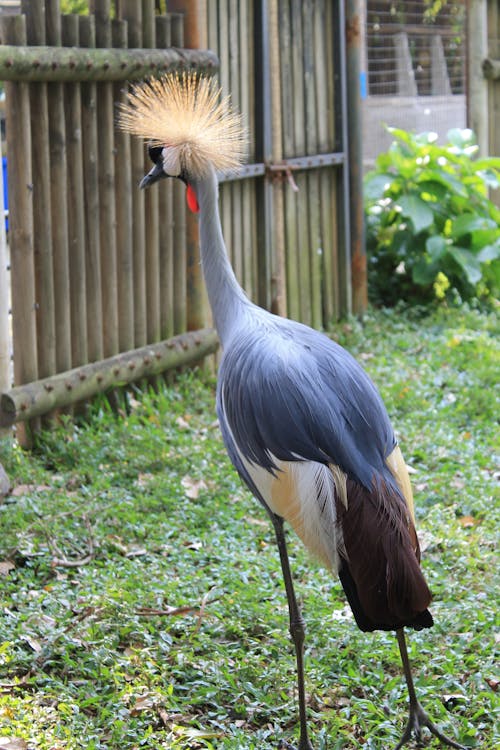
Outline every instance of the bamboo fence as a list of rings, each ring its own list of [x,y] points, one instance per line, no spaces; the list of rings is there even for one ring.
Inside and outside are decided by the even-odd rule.
[[[88,15],[62,15],[58,0],[21,0],[22,15],[1,18],[0,78],[5,80],[13,350],[13,397],[2,383],[8,411],[3,423],[30,419],[47,409],[62,407],[92,395],[84,367],[103,361],[119,373],[124,352],[141,359],[145,349],[192,330],[205,329],[210,320],[198,260],[197,219],[186,215],[183,189],[173,181],[163,181],[150,191],[138,191],[138,183],[149,167],[144,145],[115,128],[117,107],[127,94],[128,82],[184,67],[218,75],[221,86],[244,115],[250,138],[248,165],[236,176],[221,175],[220,203],[224,235],[237,276],[250,297],[263,306],[321,328],[350,311],[350,278],[346,184],[347,175],[345,129],[341,124],[345,79],[341,40],[343,2],[326,0],[169,0],[169,13],[158,13],[156,0],[90,0]],[[166,367],[174,365],[176,356],[155,360]],[[0,266],[1,288],[5,288],[6,269]],[[36,397],[24,399],[28,385]],[[136,368],[137,378],[152,372]],[[4,310],[0,331],[6,331]],[[209,333],[201,338],[214,345]],[[65,392],[59,403],[53,394]],[[206,354],[204,343],[196,351]]]
[[[261,305],[316,327],[326,327],[350,310],[350,262],[343,191],[346,178],[343,157],[345,135],[342,131],[342,89],[344,63],[339,47],[343,3],[335,0],[269,0],[265,3],[223,0],[217,3],[207,2],[208,47],[216,52],[220,60],[219,77],[223,89],[241,109],[245,116],[250,135],[249,162],[264,162],[271,167],[260,179],[254,177],[221,185],[221,214],[224,234],[236,273],[248,294]],[[339,154],[339,163],[321,162],[321,155]],[[295,157],[305,157],[300,168],[292,163]],[[264,221],[270,226],[255,226]]]

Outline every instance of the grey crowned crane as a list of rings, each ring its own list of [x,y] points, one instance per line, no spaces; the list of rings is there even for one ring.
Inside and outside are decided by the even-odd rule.
[[[211,80],[188,74],[168,76],[134,88],[120,115],[120,127],[148,141],[153,167],[140,184],[146,188],[164,177],[179,177],[187,186],[188,205],[198,212],[202,266],[212,312],[223,350],[218,377],[217,410],[225,446],[241,478],[269,514],[277,540],[289,608],[290,630],[296,653],[300,726],[299,750],[312,750],[307,726],[303,655],[305,628],[294,590],[283,525],[288,521],[313,556],[338,575],[360,630],[396,630],[409,695],[409,720],[397,749],[408,743],[414,731],[419,740],[423,726],[451,748],[463,747],[440,732],[431,721],[416,698],[403,628],[426,629],[434,624],[428,608],[432,597],[419,565],[420,555],[416,532],[412,494],[408,473],[380,394],[366,373],[349,353],[323,334],[304,325],[274,315],[252,303],[240,287],[228,259],[219,218],[217,171],[239,166],[247,146],[241,120]],[[284,741],[280,747],[293,748]]]

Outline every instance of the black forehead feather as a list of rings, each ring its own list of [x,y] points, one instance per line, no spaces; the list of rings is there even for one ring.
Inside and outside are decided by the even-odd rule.
[[[162,159],[162,153],[163,149],[161,146],[157,146],[149,145],[148,148],[148,154],[151,160],[154,164],[158,164]]]

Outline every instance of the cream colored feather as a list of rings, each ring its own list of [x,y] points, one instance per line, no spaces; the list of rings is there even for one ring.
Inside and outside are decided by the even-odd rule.
[[[240,114],[231,109],[229,97],[221,97],[221,90],[213,79],[201,77],[195,73],[172,74],[135,86],[130,93],[126,104],[122,105],[119,117],[119,124],[122,129],[146,140],[156,146],[167,147],[165,167],[173,176],[183,170],[188,176],[199,178],[206,175],[211,166],[219,171],[237,168],[245,158],[247,147],[247,139]]]

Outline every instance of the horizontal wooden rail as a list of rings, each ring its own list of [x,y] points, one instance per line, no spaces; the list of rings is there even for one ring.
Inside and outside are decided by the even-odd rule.
[[[0,395],[0,426],[5,427],[45,414],[56,408],[62,408],[91,397],[112,388],[127,384],[142,378],[156,375],[168,370],[195,363],[216,350],[218,346],[217,333],[212,329],[204,329],[182,334],[156,344],[143,347],[37,381],[16,387]]]
[[[6,45],[0,45],[0,80],[32,82],[105,81],[139,80],[149,76],[158,76],[170,70],[190,68],[214,73],[219,64],[217,56],[211,50],[183,49],[174,48],[160,49],[86,48],[37,46],[33,47]]]

